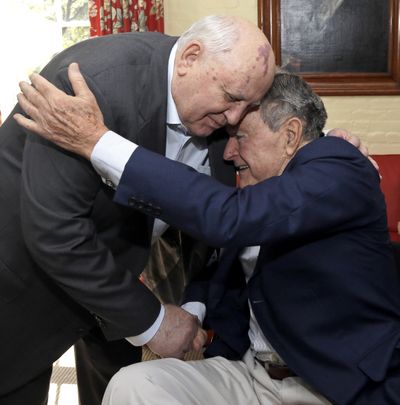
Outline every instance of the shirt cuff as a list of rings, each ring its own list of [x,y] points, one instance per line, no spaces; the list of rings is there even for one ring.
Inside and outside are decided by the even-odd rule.
[[[94,148],[90,159],[93,166],[96,171],[102,178],[105,183],[111,187],[116,188],[118,185],[126,164],[134,151],[138,145],[109,130],[100,139],[96,144]]]
[[[200,302],[188,302],[184,304],[180,307],[193,315],[197,316],[201,324],[203,323],[206,313],[206,307],[204,303]]]
[[[165,313],[165,309],[163,305],[162,304],[160,312],[156,320],[150,328],[141,334],[136,336],[126,337],[126,340],[135,346],[142,346],[144,345],[152,339],[159,329],[162,322],[164,318]]]

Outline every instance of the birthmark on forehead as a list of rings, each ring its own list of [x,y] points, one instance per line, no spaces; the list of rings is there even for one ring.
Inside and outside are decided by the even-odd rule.
[[[256,57],[256,61],[260,61],[261,59],[261,62],[264,66],[264,73],[265,75],[268,71],[268,62],[270,54],[270,51],[268,46],[267,45],[263,45],[258,48],[258,56]]]

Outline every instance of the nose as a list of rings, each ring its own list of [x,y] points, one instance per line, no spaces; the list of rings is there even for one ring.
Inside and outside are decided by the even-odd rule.
[[[244,103],[240,103],[232,106],[227,110],[224,113],[226,120],[229,125],[237,125],[241,119],[244,115],[247,109],[247,105]]]
[[[231,136],[226,144],[223,156],[224,159],[229,161],[234,159],[238,154],[238,142],[236,138],[237,137]]]

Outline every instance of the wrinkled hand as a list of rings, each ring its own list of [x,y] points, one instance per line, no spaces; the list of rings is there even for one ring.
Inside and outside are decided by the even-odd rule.
[[[165,304],[165,315],[159,330],[151,340],[147,344],[151,351],[162,357],[172,357],[182,359],[187,352],[194,350],[196,351],[202,348],[207,338],[206,332],[199,327],[198,318],[179,307],[169,304]]]
[[[334,136],[339,137],[349,142],[353,145],[360,150],[361,153],[369,159],[377,171],[379,171],[379,167],[376,161],[369,156],[369,152],[367,146],[363,143],[359,137],[344,129],[338,128],[334,128],[327,133],[327,136]]]
[[[16,96],[21,107],[30,118],[26,117],[21,114],[15,114],[14,117],[20,125],[65,149],[71,151],[89,159],[95,144],[108,129],[104,125],[103,116],[93,94],[88,87],[79,70],[78,64],[72,63],[68,69],[68,76],[76,96],[69,96],[38,74],[32,74],[30,78],[32,84],[23,81],[19,85],[22,93]]]

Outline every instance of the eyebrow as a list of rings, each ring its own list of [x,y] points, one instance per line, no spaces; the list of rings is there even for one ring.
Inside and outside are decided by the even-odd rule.
[[[235,94],[229,91],[225,90],[225,92],[229,97],[238,101],[244,101],[245,99],[245,97],[241,94]]]

